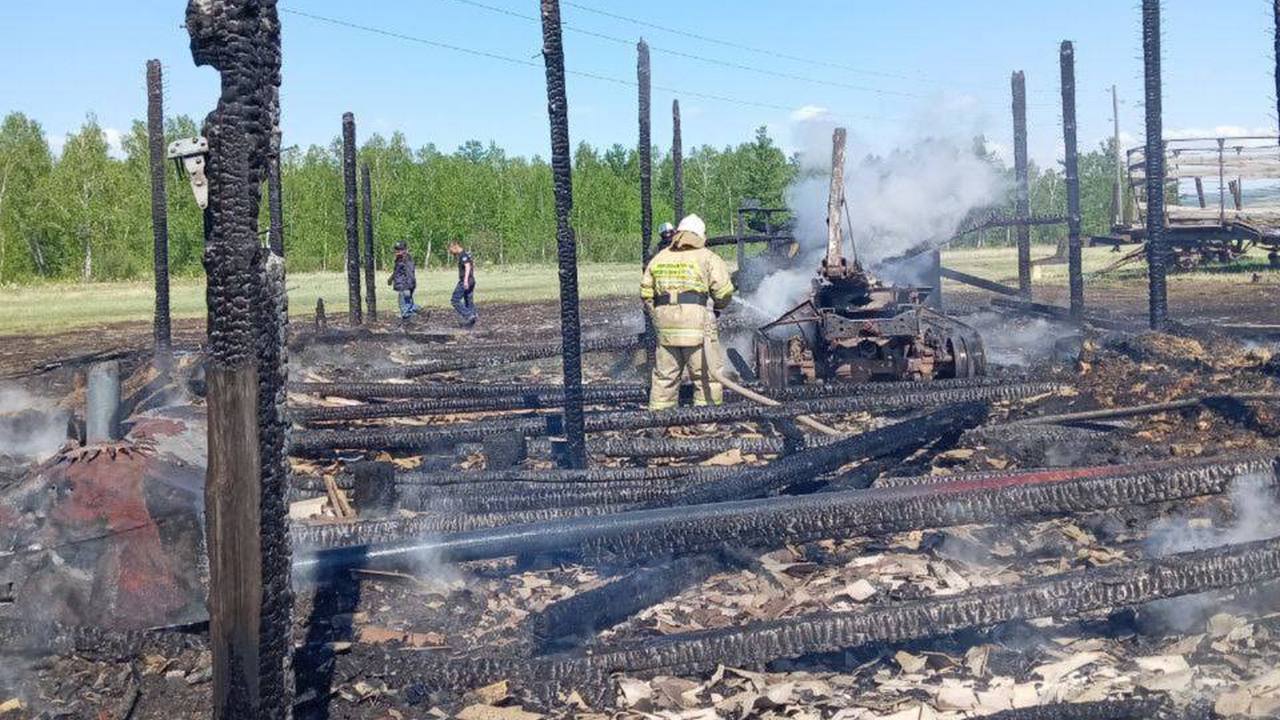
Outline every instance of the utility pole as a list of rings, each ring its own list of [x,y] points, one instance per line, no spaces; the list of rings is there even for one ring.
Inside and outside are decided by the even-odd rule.
[[[652,231],[651,160],[651,86],[650,55],[648,46],[642,38],[637,45],[638,110],[639,128],[638,153],[640,177],[642,252],[641,261],[643,269],[648,260]]]

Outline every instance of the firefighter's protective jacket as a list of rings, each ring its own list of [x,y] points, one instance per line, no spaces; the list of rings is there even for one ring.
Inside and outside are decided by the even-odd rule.
[[[714,320],[705,304],[710,298],[717,310],[725,308],[730,302],[734,290],[726,264],[723,259],[705,247],[705,237],[695,232],[682,231],[677,233],[668,247],[658,252],[646,266],[641,283],[641,297],[647,307],[655,327],[659,344],[672,347],[692,347],[702,345],[705,328],[714,329]]]

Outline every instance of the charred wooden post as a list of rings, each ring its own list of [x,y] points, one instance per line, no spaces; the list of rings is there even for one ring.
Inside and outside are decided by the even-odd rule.
[[[1275,0],[1273,4],[1274,27],[1273,34],[1273,58],[1275,62],[1275,68],[1274,79],[1276,90],[1276,102],[1278,117],[1278,122],[1280,122],[1280,0]]]
[[[1029,227],[1027,223],[1030,214],[1029,205],[1025,83],[1024,72],[1018,71],[1013,73],[1011,80],[1014,152],[1015,168],[1015,204],[1016,236],[1019,291],[1024,299],[1030,299],[1032,295],[1031,284],[1031,259]]]
[[[650,249],[652,229],[651,160],[651,77],[649,47],[642,38],[637,45],[638,113],[639,126],[638,155],[640,178],[640,194],[642,249],[641,258],[642,266],[647,263]]]
[[[567,104],[559,0],[541,0],[541,9],[552,154],[552,163],[557,219],[557,250],[559,271],[562,362],[565,403],[564,431],[567,439],[566,463],[573,467],[584,467],[586,462],[585,436],[583,421],[582,376],[578,285],[575,236],[570,221],[573,200]]]
[[[147,123],[151,192],[151,215],[154,244],[153,256],[154,268],[155,298],[153,330],[156,359],[162,363],[166,362],[171,352],[167,208],[167,198],[165,182],[166,156],[164,129],[162,69],[160,61],[152,59],[146,63],[147,96],[148,100]]]
[[[351,325],[360,325],[363,321],[362,317],[360,281],[361,271],[357,208],[356,150],[356,133],[353,113],[348,112],[343,115],[342,121],[345,227],[347,246],[346,266],[348,286],[348,317]]]
[[[268,237],[270,250],[273,254],[283,258],[284,254],[283,214],[282,201],[282,183],[280,163],[280,131],[278,127],[273,133],[272,142],[272,151],[269,157],[267,175],[269,230]]]
[[[682,136],[680,108],[678,100],[673,100],[672,106],[673,126],[672,156],[673,178],[673,210],[674,222],[679,222],[684,216],[684,192],[683,169]]]
[[[370,167],[365,163],[361,169],[361,203],[363,215],[364,245],[364,264],[366,297],[368,316],[371,321],[377,321],[375,264],[374,251],[374,226],[372,212],[372,201]]]
[[[1071,41],[1063,41],[1060,50],[1061,92],[1065,155],[1064,163],[1067,203],[1069,292],[1071,316],[1077,320],[1082,317],[1084,309],[1082,263],[1080,191],[1078,166],[1077,131],[1075,99],[1074,50]]]
[[[327,317],[323,298],[317,298],[314,320],[315,324],[315,332],[320,333],[327,331]]]
[[[284,406],[284,286],[281,260],[268,258],[258,239],[258,216],[277,108],[280,73],[280,32],[275,3],[270,0],[190,0],[185,17],[195,64],[211,66],[221,73],[221,93],[217,107],[203,126],[210,148],[208,161],[209,203],[205,215],[208,322],[208,465],[205,495],[206,537],[210,558],[209,631],[213,660],[213,716],[217,718],[286,718],[292,703],[289,672],[292,599],[289,589],[290,552],[283,494],[286,482]]]
[[[1147,200],[1146,217],[1146,252],[1148,264],[1149,304],[1149,323],[1152,330],[1163,330],[1167,320],[1167,290],[1166,281],[1168,249],[1165,234],[1164,200],[1165,156],[1162,134],[1162,99],[1160,57],[1160,0],[1142,0],[1146,136],[1145,151],[1145,173]]]

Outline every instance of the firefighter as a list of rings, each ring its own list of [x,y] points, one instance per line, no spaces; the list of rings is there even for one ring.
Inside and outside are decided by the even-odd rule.
[[[658,251],[646,266],[641,283],[641,297],[657,332],[657,345],[652,375],[649,408],[655,411],[677,406],[681,378],[686,369],[694,386],[694,404],[700,406],[722,402],[723,387],[716,377],[722,364],[713,311],[706,304],[711,300],[716,315],[729,304],[734,290],[725,261],[706,247],[705,222],[695,214],[681,219],[669,246]]]
[[[670,244],[676,233],[676,228],[669,222],[663,222],[658,229],[660,240],[657,246],[654,250],[654,254],[670,246]]]

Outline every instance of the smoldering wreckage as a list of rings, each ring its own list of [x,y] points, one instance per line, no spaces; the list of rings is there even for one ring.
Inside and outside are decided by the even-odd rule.
[[[855,238],[843,236],[843,130],[835,135],[825,238],[792,238],[784,221],[742,228],[731,243],[765,242],[770,262],[792,262],[791,241],[826,247],[806,300],[768,324],[734,307],[721,322],[737,375],[722,406],[643,411],[645,325],[634,300],[586,304],[594,334],[578,339],[576,290],[563,296],[559,318],[539,307],[509,309],[519,319],[467,335],[426,322],[409,331],[360,313],[361,269],[353,159],[347,177],[351,326],[288,327],[284,318],[278,186],[270,188],[270,245],[257,241],[257,187],[277,182],[279,25],[272,2],[193,2],[187,18],[195,58],[223,73],[222,99],[206,124],[207,150],[175,154],[206,204],[211,298],[207,344],[171,343],[162,222],[158,223],[155,347],[114,357],[65,358],[23,377],[31,388],[82,378],[65,398],[43,407],[6,402],[0,425],[8,445],[0,474],[0,717],[66,717],[325,717],[752,716],[859,719],[1269,717],[1280,712],[1277,504],[1278,366],[1263,344],[1164,313],[1163,285],[1151,284],[1153,332],[1128,315],[1084,307],[1079,278],[1078,192],[1066,209],[1072,278],[1071,308],[1032,303],[1029,292],[960,291],[940,303],[940,265],[933,285],[894,286],[860,263]],[[542,1],[554,145],[567,153],[558,6]],[[1074,175],[1074,88],[1064,81],[1069,181]],[[561,261],[573,270],[572,231],[561,234]],[[987,218],[1023,229],[1035,222],[1020,204],[1019,218]],[[927,258],[949,238],[931,238],[910,254]],[[546,379],[563,364],[565,383]]]

